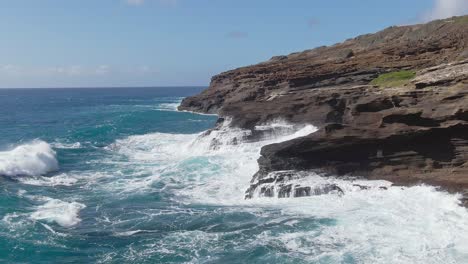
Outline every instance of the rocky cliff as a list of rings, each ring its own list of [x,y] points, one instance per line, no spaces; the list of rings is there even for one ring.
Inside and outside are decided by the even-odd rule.
[[[374,179],[383,179],[402,185],[425,183],[441,186],[450,191],[463,192],[468,188],[468,16],[430,22],[426,24],[388,28],[378,33],[360,36],[329,47],[323,47],[283,56],[274,57],[266,62],[226,72],[213,77],[209,88],[200,94],[184,99],[179,109],[232,117],[232,125],[251,130],[256,125],[280,118],[293,123],[310,123],[320,128],[318,132],[305,137],[263,147],[259,162],[260,170],[253,178],[251,187],[247,192],[247,198],[272,171],[295,170],[310,170],[331,175],[352,175]]]

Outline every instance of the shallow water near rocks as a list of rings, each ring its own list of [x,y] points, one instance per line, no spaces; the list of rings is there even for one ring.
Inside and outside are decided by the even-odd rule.
[[[245,191],[258,167],[256,162],[262,145],[309,134],[315,130],[314,126],[291,127],[258,142],[232,142],[232,138],[240,138],[247,132],[227,127],[200,138],[201,133],[214,126],[217,117],[175,111],[182,98],[198,92],[202,88],[39,89],[0,90],[0,216],[0,262],[67,263],[368,263],[466,263],[468,259],[468,212],[458,205],[458,196],[439,192],[428,186],[378,188],[389,183],[359,181],[353,182],[335,178],[323,178],[315,174],[299,180],[301,185],[336,184],[345,191],[343,195],[333,193],[309,197],[280,199],[260,197],[244,201]],[[260,128],[284,127],[289,124],[266,124]],[[370,187],[366,189],[356,188],[356,183]],[[215,149],[212,144],[214,138],[217,144]]]

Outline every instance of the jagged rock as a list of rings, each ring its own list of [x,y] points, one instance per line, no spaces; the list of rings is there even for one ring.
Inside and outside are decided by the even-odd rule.
[[[298,184],[297,180],[307,177],[308,173],[292,171],[277,171],[266,175],[268,176],[263,177],[259,173],[257,178],[254,177],[251,187],[246,192],[246,198],[249,199],[254,197],[256,193],[260,197],[274,197],[281,198],[300,197],[324,195],[326,194],[335,193],[342,196],[344,193],[343,189],[336,184],[330,183],[317,183],[313,185],[308,185]]]
[[[458,82],[464,82],[468,85],[466,81],[468,78],[468,60],[464,61],[440,65],[426,69],[420,72],[420,75],[413,80],[413,82],[416,86],[416,88],[423,88],[428,86],[443,85],[447,86],[452,85]]]
[[[272,180],[269,176],[272,171],[293,170],[312,170],[335,175],[353,175],[374,179],[385,179],[401,185],[415,184],[422,182],[441,186],[450,191],[468,191],[468,61],[465,56],[468,49],[468,25],[464,22],[457,22],[453,19],[444,19],[421,25],[391,27],[377,33],[364,35],[329,47],[323,47],[274,58],[266,62],[226,72],[213,77],[209,88],[198,95],[184,99],[179,109],[218,114],[232,118],[232,125],[253,130],[256,125],[279,118],[295,123],[310,123],[321,128],[318,132],[308,136],[281,143],[266,146],[262,149],[259,161],[260,169],[247,193],[246,198],[259,186]],[[415,78],[397,87],[381,88],[369,83],[380,74],[408,69],[417,73]],[[285,175],[282,179],[274,178],[275,183],[284,182],[283,196],[294,191],[294,185],[289,191],[286,182],[289,176]],[[303,187],[296,190],[299,196],[313,191]],[[274,195],[274,189],[266,188],[263,193],[267,196]]]
[[[295,122],[311,121],[318,125],[332,121],[339,121],[340,110],[327,103],[333,96],[350,97],[345,93],[354,93],[353,86],[364,91],[370,81],[382,73],[403,69],[420,70],[458,60],[468,48],[468,27],[463,23],[454,23],[450,20],[440,20],[423,25],[392,27],[377,33],[365,35],[328,47],[324,47],[279,57],[263,63],[226,72],[213,77],[209,88],[198,95],[184,99],[178,109],[218,114],[222,116],[231,116],[235,125],[246,128],[251,128],[257,124],[279,117]],[[343,57],[349,57],[343,61]]]

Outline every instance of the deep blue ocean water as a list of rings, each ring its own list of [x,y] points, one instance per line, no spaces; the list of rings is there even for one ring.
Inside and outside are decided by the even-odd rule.
[[[257,169],[257,160],[262,143],[245,143],[213,149],[210,144],[214,138],[225,143],[243,131],[228,129],[222,133],[203,138],[199,134],[215,125],[217,117],[175,111],[182,98],[199,92],[203,88],[187,87],[165,88],[39,89],[0,89],[0,263],[468,263],[468,215],[465,208],[458,206],[458,196],[439,192],[427,185],[408,188],[392,187],[385,191],[375,187],[363,191],[346,181],[332,179],[346,190],[345,195],[334,194],[292,199],[259,198],[247,201],[242,198],[252,176]],[[309,179],[311,185],[319,181],[332,181],[315,175]],[[371,187],[389,183],[367,182]],[[273,142],[291,135],[280,135]]]

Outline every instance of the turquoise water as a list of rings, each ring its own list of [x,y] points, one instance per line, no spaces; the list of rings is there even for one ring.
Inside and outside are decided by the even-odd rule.
[[[346,190],[345,195],[334,194],[292,199],[257,198],[247,201],[242,198],[256,169],[260,146],[311,132],[310,127],[255,143],[230,144],[231,139],[246,132],[229,128],[208,136],[200,136],[202,132],[214,126],[217,117],[175,111],[183,97],[199,92],[201,88],[181,88],[58,89],[0,89],[0,202],[0,262],[11,263],[316,263],[466,263],[468,259],[468,215],[465,208],[458,206],[458,196],[439,192],[427,185],[408,188],[390,187],[386,190],[371,188],[388,182],[363,182],[371,187],[363,191],[348,181],[311,176],[306,184],[314,185],[322,181],[333,181]],[[216,148],[212,146],[213,138],[222,143]]]

